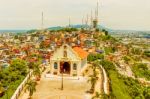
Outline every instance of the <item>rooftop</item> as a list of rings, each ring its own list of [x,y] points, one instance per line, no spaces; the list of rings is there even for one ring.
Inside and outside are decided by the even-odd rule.
[[[78,54],[81,59],[83,59],[87,57],[89,53],[85,51],[80,47],[73,47],[73,50]]]

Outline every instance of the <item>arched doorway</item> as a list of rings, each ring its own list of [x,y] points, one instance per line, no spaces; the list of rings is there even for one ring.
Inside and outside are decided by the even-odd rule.
[[[65,62],[61,63],[60,73],[61,71],[61,74],[63,70],[63,73],[68,74],[70,74],[70,63],[68,62]]]

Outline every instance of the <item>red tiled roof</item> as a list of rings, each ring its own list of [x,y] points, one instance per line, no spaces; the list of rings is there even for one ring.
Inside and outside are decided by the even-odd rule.
[[[80,47],[74,47],[73,50],[78,54],[81,59],[83,59],[87,57],[89,53],[85,51]]]
[[[19,49],[13,49],[13,52],[18,53],[20,53]]]
[[[36,62],[38,60],[36,58],[33,58],[29,59],[29,62]]]

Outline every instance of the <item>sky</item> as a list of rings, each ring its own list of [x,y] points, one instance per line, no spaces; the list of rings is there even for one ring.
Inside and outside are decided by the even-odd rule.
[[[41,28],[41,21],[42,11],[44,14],[44,27],[59,26],[64,26],[68,25],[69,21],[69,17],[70,18],[71,24],[81,24],[82,22],[82,18],[86,16],[91,13],[91,9],[92,10],[94,14],[94,11],[96,7],[96,2],[98,1],[100,2],[99,7],[99,24],[111,29],[128,30],[150,30],[150,0],[0,0],[0,30],[3,29],[31,29],[35,28],[37,29]]]

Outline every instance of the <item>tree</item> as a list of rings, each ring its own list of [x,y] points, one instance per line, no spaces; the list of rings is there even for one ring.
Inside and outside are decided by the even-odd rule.
[[[143,55],[147,57],[150,57],[150,51],[144,51]]]
[[[128,65],[128,63],[130,60],[131,59],[127,56],[124,56],[123,58],[126,64],[127,63]]]
[[[108,95],[104,93],[102,94],[101,95],[101,99],[116,99],[114,98],[109,98],[109,95]],[[110,95],[110,97],[111,97],[111,96]]]
[[[99,28],[95,28],[97,29],[94,31],[99,32],[100,31]]]
[[[117,50],[116,49],[115,47],[109,47],[111,46],[103,48],[105,49],[105,53],[108,54],[113,53]]]
[[[14,39],[18,39],[18,35],[16,35],[15,34]]]
[[[105,31],[105,35],[108,35],[108,31]]]
[[[132,48],[131,51],[131,53],[137,55],[141,55],[142,50],[139,48]]]
[[[87,58],[88,61],[91,62],[95,60],[96,58],[94,54],[89,54]]]
[[[150,99],[150,87],[146,87],[145,89],[144,87],[143,95],[145,98],[146,99]]]
[[[34,69],[34,67],[35,63],[33,62],[29,62],[28,65],[29,70],[30,69]]]
[[[115,97],[111,96],[108,95],[104,93],[100,94],[101,93],[96,92],[94,96],[93,95],[92,99],[115,99]]]
[[[103,32],[106,34],[104,35],[108,35],[108,31],[104,29],[102,29],[102,33]]]
[[[94,75],[93,75],[88,76],[91,78],[87,79],[89,80],[87,81],[91,83],[91,87],[90,92],[93,93],[95,88],[95,86],[97,79]]]
[[[103,60],[104,58],[104,54],[102,54],[98,53],[96,56],[97,59],[99,59]]]
[[[132,70],[134,73],[136,77],[140,77],[145,78],[148,80],[150,80],[150,70],[148,68],[147,64],[141,63],[135,63],[134,65],[133,63]]]
[[[42,49],[51,47],[50,46],[50,42],[48,41],[43,41],[40,43],[40,48]]]
[[[41,73],[39,65],[39,63],[31,62],[30,62],[28,66],[29,66],[29,68],[33,70],[33,75],[36,77],[37,81],[40,77]]]
[[[78,31],[78,29],[76,28],[60,28],[62,29],[57,30],[57,32],[62,31],[63,32],[67,32]]]
[[[98,61],[94,61],[94,62],[91,67],[92,67],[93,71],[93,75],[88,76],[90,77],[88,81],[89,82],[91,83],[91,89],[90,90],[92,94],[94,92],[96,81],[97,83],[98,75],[97,68],[99,68],[99,62]]]
[[[96,92],[94,96],[93,95],[92,99],[100,99],[101,98],[101,94],[98,92]]]
[[[90,63],[91,62],[95,61],[99,59],[104,59],[104,55],[99,53],[97,54],[89,54],[87,59]]]
[[[33,75],[37,77],[40,77],[41,74],[39,66],[35,66],[33,69]]]
[[[33,94],[36,90],[36,82],[32,80],[29,80],[26,84],[25,92],[27,89],[29,92],[29,99],[31,99]]]
[[[3,96],[4,92],[4,89],[1,83],[0,84],[0,97]]]
[[[29,33],[33,33],[39,31],[35,29],[33,29],[26,32]]]
[[[85,33],[86,31],[82,26],[81,31],[81,33]]]
[[[27,64],[24,60],[18,59],[14,59],[16,60],[12,60],[12,63],[11,61],[10,66],[4,69],[0,72],[0,80],[1,84],[0,87],[0,91],[1,91],[3,96],[2,99],[6,99],[5,98],[7,94],[4,89],[4,91],[3,92],[3,88],[8,87],[8,85],[10,90],[7,90],[7,92],[12,94],[20,84],[23,80],[27,74]],[[9,95],[8,97],[9,99],[11,95]]]
[[[18,59],[16,59],[12,61],[10,67],[10,71],[12,71],[12,72],[17,70],[17,72],[18,70],[20,74],[25,76],[27,73],[27,64],[24,60]]]
[[[100,66],[100,62],[97,60],[93,62],[92,67],[94,76],[98,76],[97,75],[96,69],[98,68],[99,70]]]
[[[105,60],[101,60],[103,61],[100,61],[100,64],[104,67],[106,71],[111,70],[116,70],[116,69],[113,63],[109,61]]]

